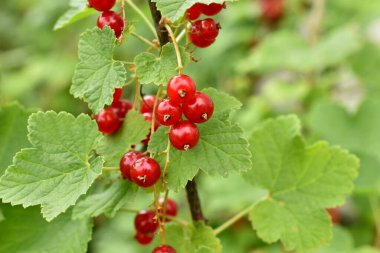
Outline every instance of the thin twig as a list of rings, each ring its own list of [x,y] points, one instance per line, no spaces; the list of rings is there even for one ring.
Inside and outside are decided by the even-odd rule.
[[[144,21],[148,26],[149,28],[152,32],[156,39],[158,39],[156,31],[153,25],[149,20],[147,16],[142,12],[138,6],[134,4],[132,0],[126,0],[126,1],[136,12],[138,14],[142,17]]]
[[[178,70],[179,73],[181,74],[183,70],[183,66],[182,62],[181,53],[175,36],[171,28],[168,24],[165,24],[165,27],[169,33],[169,35],[171,39],[174,46],[177,58]]]
[[[153,48],[158,49],[158,47],[153,43],[147,39],[140,35],[134,32],[130,32],[131,35],[135,37],[149,46]]]

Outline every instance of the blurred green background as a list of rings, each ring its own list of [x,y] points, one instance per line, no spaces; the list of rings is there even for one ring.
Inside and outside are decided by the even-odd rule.
[[[305,133],[311,143],[320,138],[348,149],[361,158],[361,169],[354,195],[341,210],[342,214],[342,224],[334,228],[334,240],[330,247],[321,248],[318,253],[347,253],[358,247],[375,244],[380,234],[380,228],[376,233],[376,224],[380,226],[379,214],[380,170],[380,0],[327,0],[322,19],[315,31],[313,0],[287,0],[285,17],[275,26],[269,26],[261,20],[258,0],[242,0],[228,6],[217,18],[223,27],[213,47],[195,50],[194,56],[199,62],[190,64],[185,71],[193,77],[199,87],[214,86],[235,96],[244,103],[243,109],[234,116],[248,134],[264,119],[282,114],[295,113],[303,120]],[[26,107],[45,110],[66,111],[76,114],[88,111],[87,105],[69,95],[70,83],[77,60],[77,46],[80,34],[86,29],[96,25],[97,13],[69,27],[53,32],[54,23],[68,8],[69,1],[33,0],[6,0],[0,2],[0,106],[16,100]],[[254,190],[239,177],[233,176],[227,180],[212,179],[200,174],[200,192],[206,214],[212,226],[217,226],[260,196],[260,190]],[[112,220],[98,219],[95,234],[89,250],[96,253],[149,252],[134,241],[133,214],[122,213]],[[221,234],[224,252],[245,253],[260,253],[283,252],[279,245],[267,246],[258,239],[245,219]],[[129,61],[147,48],[133,37],[127,37],[128,42],[117,50],[117,58]],[[132,9],[126,8],[127,19],[136,23],[136,31],[151,39],[149,31]],[[189,218],[185,195],[181,192],[172,196],[179,201],[183,218]],[[136,207],[146,208],[151,199],[142,192],[137,199]],[[136,1],[143,10],[149,15],[145,1]],[[127,97],[132,98],[134,93],[127,86],[126,91]],[[146,87],[145,92],[153,91],[153,87]]]

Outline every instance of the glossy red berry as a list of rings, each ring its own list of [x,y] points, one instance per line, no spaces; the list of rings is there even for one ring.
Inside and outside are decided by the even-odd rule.
[[[122,123],[117,115],[112,109],[108,108],[106,108],[97,115],[96,114],[95,119],[97,123],[99,131],[105,134],[111,134],[115,132],[121,127]]]
[[[177,103],[176,103],[169,99],[165,99],[157,106],[156,113],[156,117],[158,121],[161,125],[169,126],[174,124],[178,122],[181,118],[182,114],[182,110],[181,106]]]
[[[213,19],[209,18],[205,19],[196,21],[191,27],[190,30],[190,39],[193,44],[198,47],[204,48],[210,46],[215,40],[219,33],[220,26]]]
[[[116,1],[117,0],[90,0],[88,1],[90,6],[99,11],[107,11],[109,10],[115,5]]]
[[[166,204],[166,216],[170,216],[174,217],[176,216],[178,212],[178,208],[176,203],[175,201],[171,199],[167,199]],[[160,213],[162,214],[164,210],[164,198],[160,198],[159,201],[160,209]],[[167,222],[171,220],[168,218],[165,219],[166,223]]]
[[[333,223],[334,224],[339,224],[341,217],[341,215],[339,209],[335,208],[331,208],[327,209],[327,210],[330,216]]]
[[[135,162],[138,159],[144,157],[144,156],[145,155],[140,152],[136,151],[133,151],[125,153],[121,159],[119,164],[120,170],[123,176],[123,178],[127,179],[130,181],[132,181],[130,173],[132,166]]]
[[[104,11],[99,17],[97,21],[97,26],[101,29],[105,28],[104,27],[104,26],[108,26],[114,31],[115,35],[115,37],[119,38],[121,35],[124,29],[124,21],[121,16],[117,13],[112,11]]]
[[[222,4],[214,3],[208,4],[210,5],[205,5],[203,8],[203,14],[207,15],[208,16],[213,16],[217,14],[224,8],[226,8],[226,4],[225,2]]]
[[[168,245],[161,245],[159,246],[154,249],[153,249],[152,253],[176,253],[176,250],[172,247]]]
[[[134,223],[135,225],[136,230],[140,233],[146,234],[150,233],[154,233],[157,229],[159,225],[156,219],[156,213],[152,210],[141,210],[135,217]]]
[[[208,47],[214,43],[215,41],[215,39],[211,40],[207,40],[200,38],[196,39],[193,39],[191,40],[192,44],[199,48],[204,48]]]
[[[113,102],[119,101],[121,98],[123,94],[123,89],[121,88],[115,88],[115,90],[113,96]]]
[[[184,103],[182,108],[184,114],[188,120],[194,123],[203,123],[209,120],[213,114],[214,110],[214,104],[211,98],[206,94],[202,92],[196,92],[195,96],[193,100],[187,103]]]
[[[170,79],[170,80],[167,87],[167,94],[171,101],[175,103],[183,103],[187,101],[189,101],[194,97],[196,90],[196,85],[192,78],[187,75],[181,74],[179,74]]]
[[[193,123],[189,121],[180,121],[171,127],[169,134],[169,138],[171,143],[176,149],[183,150],[187,150],[191,149],[196,146],[199,140],[200,136],[199,131],[196,125]]]
[[[154,238],[154,234],[152,233],[143,233],[137,232],[134,237],[135,237],[135,238],[138,242],[139,244],[143,245],[147,245],[151,243],[152,242]]]
[[[151,95],[147,95],[143,97],[144,102],[143,100],[141,103],[140,112],[143,113],[152,113],[153,111],[155,101],[156,97],[157,96]],[[160,98],[159,97],[157,102],[159,103],[163,100]]]
[[[262,19],[267,22],[270,23],[275,23],[279,21],[283,16],[284,12],[284,0],[262,0],[260,1],[262,13]]]
[[[111,105],[112,110],[118,115],[118,117],[122,119],[125,118],[125,117],[129,110],[130,110],[133,108],[133,104],[129,100],[121,99],[117,101],[114,101]]]
[[[151,112],[145,112],[147,113],[143,113],[143,114],[145,121],[153,122],[152,121],[153,117],[153,113]],[[149,132],[145,140],[142,141],[142,144],[147,145],[150,139],[151,133],[152,132]],[[154,131],[156,131],[160,125],[159,121],[156,119],[155,118],[154,127]]]
[[[203,7],[206,5],[201,3],[197,3],[188,9],[186,13],[189,20],[193,20],[198,19],[201,15],[203,11]]]
[[[131,180],[141,187],[149,187],[153,185],[159,180],[161,173],[160,166],[154,159],[148,157],[144,157],[137,159],[130,170]]]

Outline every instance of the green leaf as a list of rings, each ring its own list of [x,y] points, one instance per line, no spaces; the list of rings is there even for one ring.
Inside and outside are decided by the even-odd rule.
[[[199,169],[210,175],[217,175],[227,177],[232,172],[242,172],[251,169],[251,155],[248,149],[248,143],[242,136],[243,133],[240,127],[228,121],[222,121],[214,117],[207,122],[198,126],[200,133],[200,140],[196,147],[188,151],[179,151],[172,147],[170,150],[170,162],[167,171],[166,177],[169,189],[177,190],[184,187],[189,179],[190,181],[197,173]],[[168,129],[161,126],[152,137],[148,148],[150,152],[159,153],[165,150],[167,145],[168,140],[167,133]],[[166,153],[157,157],[163,167],[166,158]]]
[[[319,142],[307,147],[300,135],[300,123],[296,116],[285,116],[273,120],[269,120],[253,133],[250,140],[252,154],[254,154],[253,169],[246,173],[245,178],[252,184],[268,190],[269,194],[267,198],[255,206],[251,213],[252,224],[261,239],[267,242],[274,242],[280,239],[287,250],[295,250],[299,252],[305,252],[327,243],[331,236],[329,216],[324,209],[344,204],[346,196],[353,190],[353,181],[357,176],[357,170],[360,164],[356,157],[337,147],[330,147],[324,142]]]
[[[0,210],[0,222],[4,220],[5,219],[1,208]]]
[[[107,189],[100,189],[103,191],[89,195],[84,199],[77,203],[73,210],[73,219],[80,219],[88,217],[94,217],[98,216],[103,213],[109,217],[113,217],[118,210],[134,199],[137,190],[137,186],[126,180],[118,180],[110,185]]]
[[[70,3],[70,9],[63,14],[57,21],[54,27],[54,30],[58,30],[68,26],[96,12],[95,9],[91,8],[88,7],[88,0],[71,0]]]
[[[242,103],[234,97],[229,95],[214,88],[206,88],[201,91],[209,95],[212,99],[214,103],[214,112],[213,117],[217,117],[223,120],[224,119],[228,118],[231,112],[237,110],[238,110],[242,107]]]
[[[72,82],[70,92],[74,97],[83,99],[84,101],[88,103],[90,109],[95,113],[100,112],[106,105],[110,105],[113,99],[114,88],[122,88],[126,79],[126,71],[122,62],[113,59],[113,52],[116,40],[113,31],[107,25],[102,31],[96,27],[88,30],[82,34],[79,43],[79,59],[80,61],[76,67]]]
[[[161,55],[158,59],[154,54],[146,52],[141,53],[135,57],[134,61],[136,66],[136,74],[139,79],[139,82],[143,84],[148,84],[153,83],[157,85],[166,85],[171,78],[177,74],[177,59],[175,50],[173,44],[170,43],[163,46]],[[180,47],[182,62],[184,66],[189,62],[190,56],[183,47]]]
[[[225,0],[185,0],[181,1],[175,0],[154,0],[152,1],[157,3],[157,8],[161,11],[163,16],[164,16],[168,19],[173,22],[177,21],[180,18],[185,15],[186,10],[196,3],[203,3],[207,4],[216,3],[222,3],[227,1]],[[230,2],[235,1],[236,0],[226,0]]]
[[[96,157],[90,153],[102,136],[98,131],[96,123],[88,116],[83,114],[76,118],[66,112],[56,113],[51,111],[46,113],[42,112],[35,113],[30,116],[28,123],[29,139],[34,148],[24,149],[17,153],[11,166],[7,168],[6,172],[0,179],[0,196],[4,202],[14,205],[21,204],[25,207],[41,204],[43,216],[49,221],[66,210],[77,201],[80,195],[85,194],[93,182],[101,173],[103,162],[102,157]]]
[[[87,252],[87,244],[90,240],[92,235],[92,225],[91,220],[87,219],[74,221],[71,220],[70,214],[65,214],[51,222],[47,222],[41,218],[38,208],[32,208],[24,209],[20,207],[11,207],[7,205],[2,205],[5,217],[5,221],[1,223],[0,230],[0,252],[17,252],[44,253],[48,252],[61,253],[75,252],[76,253],[83,253]]]
[[[347,253],[352,252],[352,251],[354,247],[354,242],[352,237],[350,233],[346,230],[338,226],[334,226],[333,229],[333,238],[330,244],[315,251],[315,253]]]
[[[380,139],[380,118],[377,116],[380,109],[380,104],[376,99],[364,101],[355,113],[350,113],[336,103],[328,102],[322,102],[313,107],[309,116],[309,125],[313,131],[333,144],[340,145],[348,149],[358,155],[361,160],[361,168],[359,176],[356,182],[356,189],[359,191],[373,191],[380,190],[380,179],[379,175],[380,161],[380,144],[378,140]]]
[[[26,148],[30,146],[30,144],[27,138],[27,122],[30,112],[27,111],[17,103],[13,103],[4,107],[0,111],[0,171],[0,175],[2,175],[7,167],[12,163],[12,159],[16,152],[18,152],[22,148]]]
[[[357,249],[354,251],[352,252],[355,253],[380,253],[380,250],[376,248],[368,246],[365,246],[361,247]]]
[[[218,253],[222,252],[222,246],[220,240],[215,236],[212,227],[207,226],[200,222],[196,222],[194,225],[190,225],[185,228],[179,225],[175,224],[171,224],[166,226],[166,235],[167,243],[173,247],[179,252],[184,253]],[[160,241],[160,237],[157,241]]]
[[[121,157],[129,150],[131,146],[139,143],[146,138],[149,133],[150,129],[150,122],[144,120],[144,117],[136,111],[131,110],[128,113],[124,121],[123,127],[115,134],[113,135],[104,136],[100,143],[99,147],[97,148],[97,152],[104,156],[106,161],[105,166],[118,166]]]

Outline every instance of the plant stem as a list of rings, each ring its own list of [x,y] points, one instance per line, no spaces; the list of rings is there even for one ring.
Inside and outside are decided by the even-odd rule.
[[[175,48],[177,58],[178,70],[179,74],[181,74],[183,70],[183,66],[181,56],[180,50],[175,36],[171,28],[168,24],[165,24],[165,27],[169,33],[169,35]]]
[[[135,77],[135,93],[133,105],[133,110],[136,110],[138,101],[140,96],[139,89],[139,83],[137,77]]]
[[[158,39],[160,43],[161,47],[169,42],[169,39],[168,32],[164,26],[160,23],[161,21],[162,16],[160,12],[158,11],[156,7],[156,3],[155,3],[150,0],[148,0],[149,5],[152,16],[154,22],[157,35],[156,36],[158,35]]]
[[[310,46],[314,46],[318,41],[321,27],[325,10],[325,8],[326,0],[313,0],[313,6],[310,15],[308,23],[308,41],[310,45]]]
[[[147,16],[140,10],[138,6],[134,4],[132,0],[126,0],[127,3],[135,10],[137,14],[139,14],[152,32],[156,39],[158,39],[156,31],[153,25],[149,20]]]
[[[193,221],[203,221],[207,224],[207,220],[204,216],[202,210],[199,196],[196,183],[195,178],[193,180],[188,182],[186,186],[187,196],[191,214]]]
[[[153,48],[156,48],[157,50],[157,46],[153,43],[147,39],[140,35],[134,32],[130,32],[131,35],[137,38],[149,46]]]
[[[375,236],[374,245],[376,248],[380,248],[380,205],[378,197],[374,195],[375,196],[370,196],[369,199],[375,222]]]
[[[220,226],[214,230],[214,235],[217,235],[222,232],[229,227],[235,223],[239,220],[246,215],[254,208],[255,204],[252,204],[252,205],[245,209],[240,212],[224,223]]]

